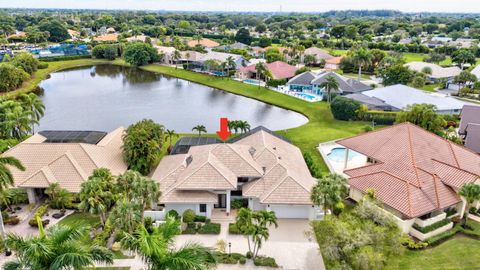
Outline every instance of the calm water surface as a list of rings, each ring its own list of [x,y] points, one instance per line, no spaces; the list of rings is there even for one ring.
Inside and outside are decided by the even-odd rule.
[[[170,129],[180,132],[191,132],[192,127],[202,123],[210,134],[218,130],[220,116],[235,120],[247,120],[252,127],[262,125],[273,130],[277,130],[295,127],[305,123],[309,120],[300,114],[273,106],[254,100],[210,88],[187,81],[140,70],[110,65],[101,65],[91,67],[80,68],[53,73],[49,79],[43,81],[40,85],[44,90],[41,97],[46,107],[45,115],[40,122],[40,130],[92,130],[109,131],[120,126],[126,127],[131,124],[145,118],[150,118]]]

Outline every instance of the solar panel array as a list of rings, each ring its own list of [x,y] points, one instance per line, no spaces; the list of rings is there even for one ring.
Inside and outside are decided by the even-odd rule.
[[[79,143],[96,144],[108,133],[97,131],[45,131],[41,131],[38,133],[47,139],[43,142],[50,143]]]

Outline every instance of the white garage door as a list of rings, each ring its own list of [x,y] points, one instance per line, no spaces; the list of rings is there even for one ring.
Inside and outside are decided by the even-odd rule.
[[[308,219],[311,207],[312,206],[304,206],[282,205],[270,205],[270,209],[275,212],[277,218],[291,218]]]

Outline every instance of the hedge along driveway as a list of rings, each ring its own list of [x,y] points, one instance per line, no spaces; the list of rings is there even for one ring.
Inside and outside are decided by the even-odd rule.
[[[247,84],[226,78],[216,77],[175,68],[153,64],[141,67],[145,70],[183,79],[235,94],[251,98],[273,105],[300,113],[304,115],[309,119],[308,123],[299,127],[276,132],[286,137],[301,149],[303,153],[307,152],[311,154],[317,164],[323,173],[327,173],[328,169],[319,154],[316,148],[319,143],[355,135],[362,132],[362,127],[369,123],[364,122],[344,121],[335,120],[330,111],[329,105],[325,102],[319,102],[311,103],[294,97],[253,85]],[[116,60],[116,64],[122,64],[122,61]]]

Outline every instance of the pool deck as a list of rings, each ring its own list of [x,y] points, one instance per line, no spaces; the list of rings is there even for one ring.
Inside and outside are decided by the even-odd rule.
[[[338,144],[334,140],[329,142],[321,143],[317,148],[320,154],[324,160],[331,173],[335,173],[343,176],[347,178],[349,177],[344,173],[345,170],[352,169],[364,166],[368,164],[366,156],[360,154],[357,156],[353,156],[345,165],[345,160],[340,161],[336,161],[328,158],[328,154],[330,154],[334,148],[346,148]]]

